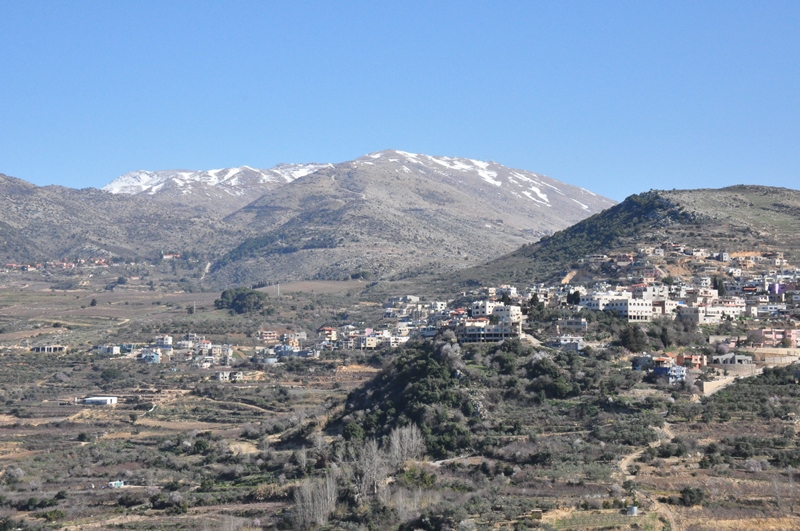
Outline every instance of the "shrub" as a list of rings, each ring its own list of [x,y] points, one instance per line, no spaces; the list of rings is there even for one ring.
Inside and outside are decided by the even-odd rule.
[[[681,490],[681,503],[686,506],[689,507],[702,504],[705,498],[705,494],[703,490],[699,488],[687,487]]]

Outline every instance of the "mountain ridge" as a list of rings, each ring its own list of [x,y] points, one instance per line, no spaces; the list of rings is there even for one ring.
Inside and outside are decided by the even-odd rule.
[[[113,194],[148,195],[160,201],[173,204],[178,203],[203,207],[213,214],[226,215],[269,192],[292,181],[329,165],[330,164],[309,163],[307,164],[280,164],[268,169],[258,169],[247,166],[209,170],[164,170],[154,171],[140,170],[124,174],[101,188]]]

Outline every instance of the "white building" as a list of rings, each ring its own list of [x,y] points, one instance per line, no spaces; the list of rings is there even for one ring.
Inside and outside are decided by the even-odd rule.
[[[112,396],[105,397],[101,396],[99,397],[90,397],[83,399],[83,403],[89,405],[117,405],[117,397]]]
[[[499,305],[494,308],[492,315],[499,320],[505,322],[514,323],[521,322],[523,318],[521,307],[512,305],[504,306],[506,305]]]
[[[628,292],[608,292],[600,293],[596,292],[581,296],[579,305],[593,311],[603,311],[610,302],[616,300],[629,299],[632,297],[632,293]]]
[[[471,308],[471,314],[472,318],[487,317],[493,314],[496,307],[502,305],[502,303],[497,303],[493,301],[482,300],[473,302]]]
[[[616,299],[609,302],[604,309],[616,312],[618,316],[630,322],[652,321],[653,315],[653,304],[651,300],[628,299]]]

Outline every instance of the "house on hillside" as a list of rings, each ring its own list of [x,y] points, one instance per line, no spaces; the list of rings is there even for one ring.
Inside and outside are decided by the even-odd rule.
[[[772,347],[785,346],[789,348],[797,348],[798,340],[800,336],[800,331],[791,329],[760,328],[762,329],[749,330],[747,336],[747,340],[757,347]]]
[[[677,364],[684,367],[689,367],[696,368],[705,367],[707,364],[707,358],[704,354],[688,353],[684,353],[678,355],[676,359]]]
[[[152,364],[160,364],[162,360],[162,351],[158,348],[152,348],[148,349],[143,349],[139,356],[139,360],[145,363]]]
[[[238,382],[243,380],[244,376],[242,371],[221,371],[216,373],[215,378],[216,380],[221,381]]]
[[[546,344],[552,347],[567,351],[582,351],[585,347],[584,337],[580,336],[563,335],[555,337],[549,339]]]
[[[686,367],[673,364],[671,359],[669,357],[670,362],[668,363],[662,362],[663,358],[654,358],[654,362],[656,365],[653,369],[654,374],[667,378],[669,383],[672,384],[685,381],[687,372]]]
[[[748,365],[753,363],[752,356],[743,355],[732,353],[725,353],[727,354],[712,355],[711,360],[711,364],[736,365]]]
[[[318,331],[318,337],[322,340],[328,342],[333,342],[337,341],[338,337],[338,329],[331,327],[321,327]]]
[[[557,333],[561,334],[565,332],[578,332],[583,333],[588,330],[588,321],[584,318],[575,318],[571,319],[567,318],[559,318],[556,325],[556,329]]]
[[[35,346],[31,348],[31,352],[40,353],[63,353],[69,350],[67,346],[55,344],[56,345],[49,345]]]

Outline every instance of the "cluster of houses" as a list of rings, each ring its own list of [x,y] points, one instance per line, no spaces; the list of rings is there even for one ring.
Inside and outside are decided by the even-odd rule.
[[[523,325],[525,318],[521,304],[507,304],[496,299],[506,289],[508,300],[512,297],[522,303],[522,299],[517,293],[516,288],[505,286],[501,288],[487,288],[484,293],[485,297],[475,301],[467,307],[450,308],[448,302],[438,301],[422,302],[419,297],[411,295],[390,298],[384,305],[383,327],[359,329],[352,325],[337,327],[323,327],[319,329],[316,346],[318,350],[342,349],[347,350],[370,350],[382,347],[394,348],[404,344],[413,337],[432,337],[444,329],[452,329],[460,342],[495,342],[510,338],[519,338],[523,336]]]
[[[667,353],[654,355],[645,353],[632,357],[633,370],[651,372],[658,377],[663,377],[671,384],[686,381],[687,370],[700,369],[709,365],[719,367],[753,365],[753,356],[731,353],[719,354],[710,356],[695,352],[682,352],[677,354]]]
[[[90,268],[107,267],[118,264],[109,263],[107,258],[101,257],[85,258],[73,260],[64,259],[59,261],[53,261],[34,263],[6,263],[4,268],[8,271],[39,271],[47,269],[54,269],[71,270],[81,268]]]
[[[580,311],[609,311],[630,322],[646,323],[660,317],[678,319],[698,325],[713,324],[742,318],[769,319],[786,317],[800,302],[800,272],[784,269],[779,276],[770,276],[770,270],[760,274],[726,278],[721,284],[725,294],[714,288],[711,277],[701,276],[688,281],[674,280],[668,284],[656,280],[614,286],[600,283],[590,288],[565,284],[549,286],[540,284],[521,290],[513,286],[486,287],[471,293],[476,298],[469,304],[454,308],[444,301],[421,301],[419,297],[411,295],[390,298],[384,305],[383,327],[358,329],[352,325],[319,328],[314,349],[303,349],[300,342],[309,343],[305,334],[281,334],[273,330],[262,330],[259,338],[273,346],[271,352],[273,360],[285,355],[316,356],[319,351],[336,349],[363,350],[400,346],[414,336],[432,337],[442,330],[451,329],[461,343],[501,341],[510,338],[525,338],[526,310],[533,303],[575,311],[579,317],[559,319],[556,328],[557,334],[546,341],[549,346],[570,350],[583,350],[588,326],[586,319],[580,317]],[[797,347],[798,332],[792,329],[765,327],[752,330],[737,342],[759,347]],[[709,256],[721,262],[762,263],[787,265],[779,252],[772,258],[751,256],[736,260],[725,253],[708,254],[702,249],[685,250],[678,246],[668,252],[691,252],[693,257]],[[645,248],[638,253],[647,256],[665,252],[660,248]]]
[[[255,355],[251,361],[262,364],[275,364],[283,358],[318,358],[320,353],[319,348],[309,347],[308,334],[304,331],[278,333],[276,330],[267,330],[263,329],[258,332],[258,338],[270,347],[257,349]]]
[[[229,345],[214,344],[203,336],[188,332],[176,341],[171,335],[166,334],[155,337],[152,343],[148,345],[125,344],[121,345],[103,345],[95,348],[102,353],[110,355],[118,355],[130,353],[143,363],[157,364],[169,361],[180,361],[192,364],[201,368],[209,368],[216,365],[230,365],[233,355],[233,347]]]
[[[6,263],[4,266],[6,271],[40,271],[49,269],[66,270],[71,270],[85,268],[105,268],[123,265],[107,257],[90,257],[88,258],[64,259],[55,261],[51,261],[32,263]],[[164,260],[176,260],[181,258],[181,253],[162,253],[160,257]]]
[[[669,285],[655,282],[633,284],[626,286],[612,286],[601,283],[590,289],[579,287],[574,288],[581,293],[580,306],[593,311],[613,311],[620,317],[632,322],[650,321],[659,317],[673,317],[699,325],[720,323],[725,319],[752,318],[765,319],[789,316],[791,309],[800,305],[800,277],[788,282],[769,282],[763,279],[736,279],[721,281],[725,295],[720,295],[720,290],[711,287],[712,281],[710,277],[697,277],[688,282],[675,282]]]
[[[583,262],[609,264],[620,269],[620,276],[628,281],[625,286],[612,286],[601,283],[590,289],[575,287],[580,294],[580,306],[595,311],[612,311],[631,322],[646,322],[662,316],[677,318],[697,325],[718,324],[724,319],[753,318],[763,319],[788,317],[792,308],[800,306],[800,271],[790,266],[781,252],[744,252],[740,253],[714,252],[666,242],[659,247],[643,247],[636,254],[624,253],[611,257],[604,255],[589,255]],[[669,279],[669,283],[663,282],[670,276],[663,270],[664,258],[669,255],[681,257],[682,266],[695,272],[696,276],[687,281]]]

